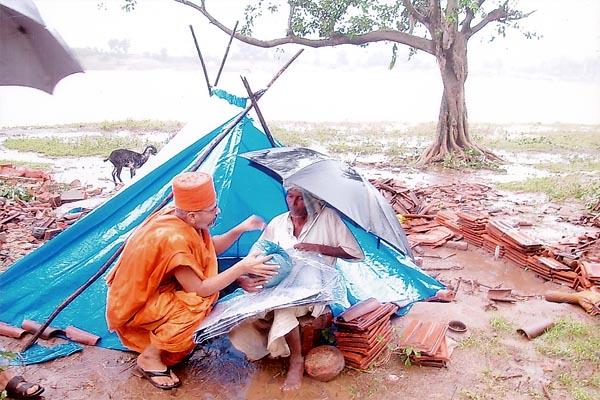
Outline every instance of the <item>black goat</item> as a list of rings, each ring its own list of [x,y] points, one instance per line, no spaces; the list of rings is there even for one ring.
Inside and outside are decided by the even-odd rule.
[[[148,145],[142,154],[126,149],[117,149],[111,152],[109,156],[104,160],[105,162],[110,160],[114,167],[112,174],[113,180],[116,186],[117,182],[117,177],[121,183],[123,182],[120,176],[122,170],[125,166],[130,169],[131,178],[134,177],[136,169],[141,167],[148,159],[151,154],[153,155],[157,154],[157,150],[155,146],[151,145]]]

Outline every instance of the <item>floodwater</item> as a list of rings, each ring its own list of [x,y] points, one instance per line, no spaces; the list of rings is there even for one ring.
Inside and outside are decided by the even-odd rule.
[[[37,125],[127,119],[147,119],[187,121],[201,116],[208,99],[206,87],[200,70],[165,69],[146,70],[91,70],[65,78],[58,84],[53,96],[30,88],[14,87],[0,88],[0,126]],[[382,66],[357,70],[345,68],[319,68],[300,63],[292,65],[261,100],[261,109],[267,120],[308,121],[390,121],[423,122],[437,120],[442,89],[437,68],[422,70],[389,70]],[[471,70],[466,86],[470,122],[539,122],[598,123],[600,119],[599,83],[583,81],[558,81],[542,77],[490,76],[488,71]],[[280,67],[271,63],[252,63],[248,70],[232,72],[226,70],[221,79],[220,87],[231,88],[234,94],[245,95],[239,80],[239,72],[245,73],[255,88],[263,87]]]

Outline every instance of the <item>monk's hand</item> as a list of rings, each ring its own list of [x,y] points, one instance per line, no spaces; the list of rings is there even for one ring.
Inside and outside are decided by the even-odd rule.
[[[267,279],[262,277],[255,276],[241,275],[237,280],[237,282],[242,289],[246,292],[253,293],[258,292],[263,289],[264,285],[267,281]]]
[[[259,277],[268,278],[277,274],[278,273],[279,265],[273,264],[264,264],[268,261],[274,256],[272,255],[260,255],[260,252],[253,252],[247,256],[242,260],[242,264],[243,274],[248,274],[253,275]]]
[[[260,217],[255,215],[252,215],[242,222],[239,226],[244,232],[251,231],[259,230],[263,230],[264,229],[266,225],[264,220]]]
[[[307,251],[321,253],[321,245],[310,243],[298,243],[294,245],[294,248],[301,251]]]

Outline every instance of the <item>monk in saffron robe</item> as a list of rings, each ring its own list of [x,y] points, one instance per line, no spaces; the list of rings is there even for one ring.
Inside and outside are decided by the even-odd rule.
[[[170,368],[184,359],[194,348],[192,337],[195,330],[211,310],[219,295],[219,291],[244,274],[253,274],[265,277],[276,275],[278,266],[264,264],[270,257],[248,256],[219,275],[216,254],[226,251],[244,232],[264,228],[264,221],[253,215],[225,234],[212,238],[207,229],[215,222],[219,212],[212,176],[198,172],[189,172],[178,176],[172,181],[174,205],[156,213],[143,223],[130,237],[116,265],[106,278],[109,286],[106,315],[109,328],[117,333],[123,344],[130,349],[140,353],[136,361],[138,369],[151,384],[162,389],[171,389],[182,384]]]

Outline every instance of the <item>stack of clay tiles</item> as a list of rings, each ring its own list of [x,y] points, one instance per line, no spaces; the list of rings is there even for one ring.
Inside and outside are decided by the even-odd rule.
[[[347,366],[359,369],[367,369],[376,358],[385,351],[392,337],[392,326],[390,320],[391,316],[397,311],[398,307],[392,303],[382,304],[372,298],[354,305],[335,319],[336,329],[335,333],[336,347],[342,352]]]
[[[588,289],[594,286],[600,287],[600,263],[594,262],[585,261],[581,261],[575,271],[578,275],[577,279],[574,285],[574,288],[579,289]]]
[[[399,349],[411,349],[409,357],[411,363],[416,365],[438,367],[446,367],[449,360],[450,354],[446,339],[446,335],[448,324],[434,321],[426,321],[415,319],[409,320],[400,336],[399,345]]]
[[[499,246],[501,254],[517,264],[523,268],[529,267],[529,257],[540,254],[543,248],[541,243],[525,234],[508,222],[500,219],[491,219],[486,226],[486,234],[483,235],[484,247],[493,251]],[[495,248],[492,250],[491,247]]]
[[[551,256],[546,250],[542,255],[535,255],[528,258],[528,268],[544,279],[558,283],[565,284],[574,289],[578,276],[576,272],[572,270],[571,266],[565,264]]]
[[[459,228],[459,232],[467,242],[478,247],[483,247],[483,235],[485,231],[489,216],[487,213],[478,211],[474,209],[468,209],[464,208],[456,213],[458,218],[457,222]]]
[[[450,229],[456,233],[460,232],[460,227],[458,223],[458,218],[457,214],[453,211],[449,210],[440,210],[436,215],[435,219],[439,224],[444,226]]]

